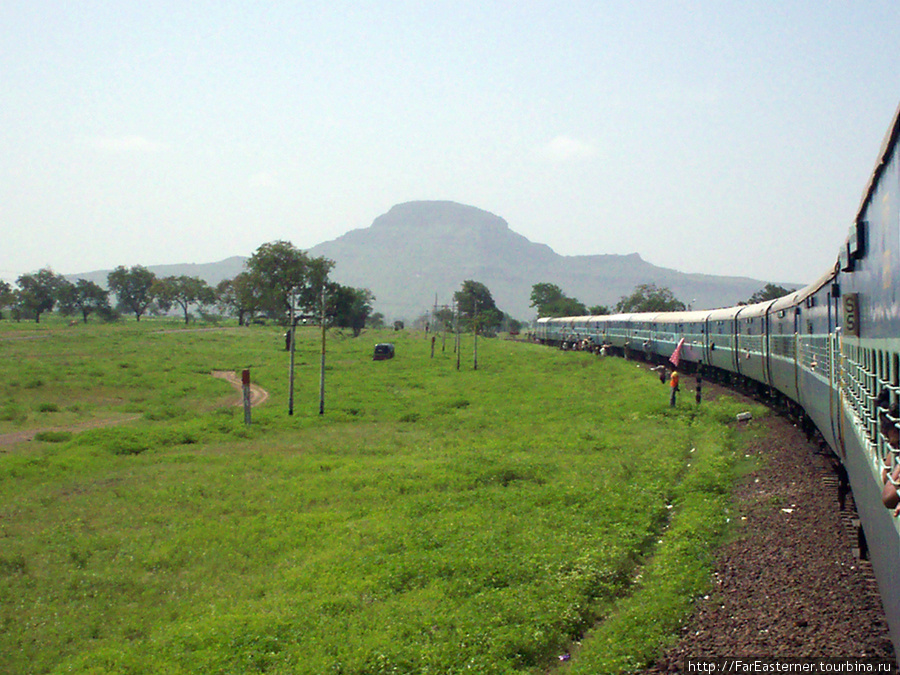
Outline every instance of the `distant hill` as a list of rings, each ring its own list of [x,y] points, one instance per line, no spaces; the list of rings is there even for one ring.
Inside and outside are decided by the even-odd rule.
[[[561,256],[546,245],[534,243],[511,230],[504,219],[481,209],[447,201],[418,201],[396,205],[366,228],[354,230],[336,239],[311,248],[310,255],[323,255],[337,262],[331,277],[345,285],[369,288],[376,297],[375,307],[389,318],[413,319],[429,310],[437,299],[439,304],[449,304],[464,280],[472,279],[486,284],[500,308],[518,319],[534,319],[534,309],[529,307],[531,288],[537,282],[555,283],[568,295],[590,305],[605,304],[611,306],[640,283],[654,283],[671,288],[677,298],[698,308],[729,306],[746,299],[766,284],[750,278],[687,274],[649,264],[637,254],[620,255]]]
[[[183,276],[199,277],[214,286],[223,280],[232,278],[244,270],[245,261],[249,258],[241,256],[234,256],[218,262],[197,264],[193,263],[158,265],[146,265],[146,267],[158,277]],[[107,276],[113,270],[99,270],[90,272],[67,275],[69,280],[84,279],[96,283],[104,288],[107,288]]]
[[[536,314],[529,305],[532,285],[550,281],[587,305],[613,305],[638,284],[651,283],[670,288],[679,299],[697,309],[730,306],[747,299],[767,282],[743,277],[727,277],[684,273],[652,265],[635,253],[628,255],[561,256],[547,245],[532,242],[512,230],[503,218],[478,208],[448,201],[417,201],[396,205],[366,228],[353,230],[336,239],[318,245],[309,250],[310,255],[331,258],[336,264],[331,277],[341,284],[370,289],[376,297],[375,308],[388,318],[412,320],[431,310],[436,298],[439,305],[451,304],[453,294],[467,278],[486,284],[500,309],[521,320],[531,320]],[[248,258],[237,256],[215,263],[148,266],[157,276],[197,275],[212,285],[241,273]],[[91,280],[105,286],[109,270],[70,276]]]

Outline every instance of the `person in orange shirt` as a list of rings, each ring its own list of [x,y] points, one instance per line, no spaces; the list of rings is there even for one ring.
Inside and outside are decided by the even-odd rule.
[[[670,378],[670,383],[669,381],[671,392],[670,403],[670,407],[676,407],[676,395],[679,390],[679,374],[677,370],[673,368]]]

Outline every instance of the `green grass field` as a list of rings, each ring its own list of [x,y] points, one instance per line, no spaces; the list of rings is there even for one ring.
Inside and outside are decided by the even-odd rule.
[[[459,372],[450,338],[430,359],[430,337],[414,332],[368,332],[356,339],[329,332],[325,416],[318,415],[319,333],[315,328],[297,333],[295,415],[288,417],[288,362],[280,328],[191,331],[161,320],[72,327],[49,320],[38,325],[0,321],[0,434],[45,429],[33,442],[0,446],[0,673],[628,673],[654,658],[707,585],[714,543],[728,535],[734,444],[728,421],[741,409],[729,398],[696,406],[685,391],[677,409],[669,410],[667,389],[636,364],[495,339],[479,339],[478,371],[472,370],[472,337],[464,335]],[[209,372],[246,369],[271,395],[246,427],[234,388]],[[377,341],[395,341],[397,358],[373,363],[371,349]]]

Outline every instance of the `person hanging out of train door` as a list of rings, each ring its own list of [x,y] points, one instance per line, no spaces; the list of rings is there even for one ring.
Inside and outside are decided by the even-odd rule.
[[[900,407],[896,403],[888,410],[880,406],[881,431],[886,441],[889,456],[883,458],[883,464],[882,477],[885,482],[882,493],[882,501],[885,507],[893,510],[894,517],[900,516],[900,494],[898,490],[900,486],[900,463],[895,463],[893,455],[900,451],[900,429],[898,429],[896,421],[900,418]]]
[[[890,410],[890,393],[886,388],[881,390],[875,402],[878,414],[881,435],[888,447],[884,449],[881,456],[882,464],[881,478],[883,483],[887,482],[894,465],[892,449],[895,451],[900,449],[900,444],[898,444],[900,432],[888,416],[892,414]]]

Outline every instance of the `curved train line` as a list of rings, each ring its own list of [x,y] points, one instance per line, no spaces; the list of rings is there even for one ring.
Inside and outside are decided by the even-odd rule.
[[[593,349],[604,348],[663,362],[677,353],[680,368],[694,369],[753,387],[760,393],[802,410],[847,471],[896,653],[900,654],[900,513],[893,500],[900,485],[900,198],[900,160],[898,156],[899,108],[882,145],[878,160],[845,243],[840,248],[834,267],[812,284],[781,298],[751,305],[699,311],[537,319],[535,337],[543,343],[564,345],[585,342]]]

